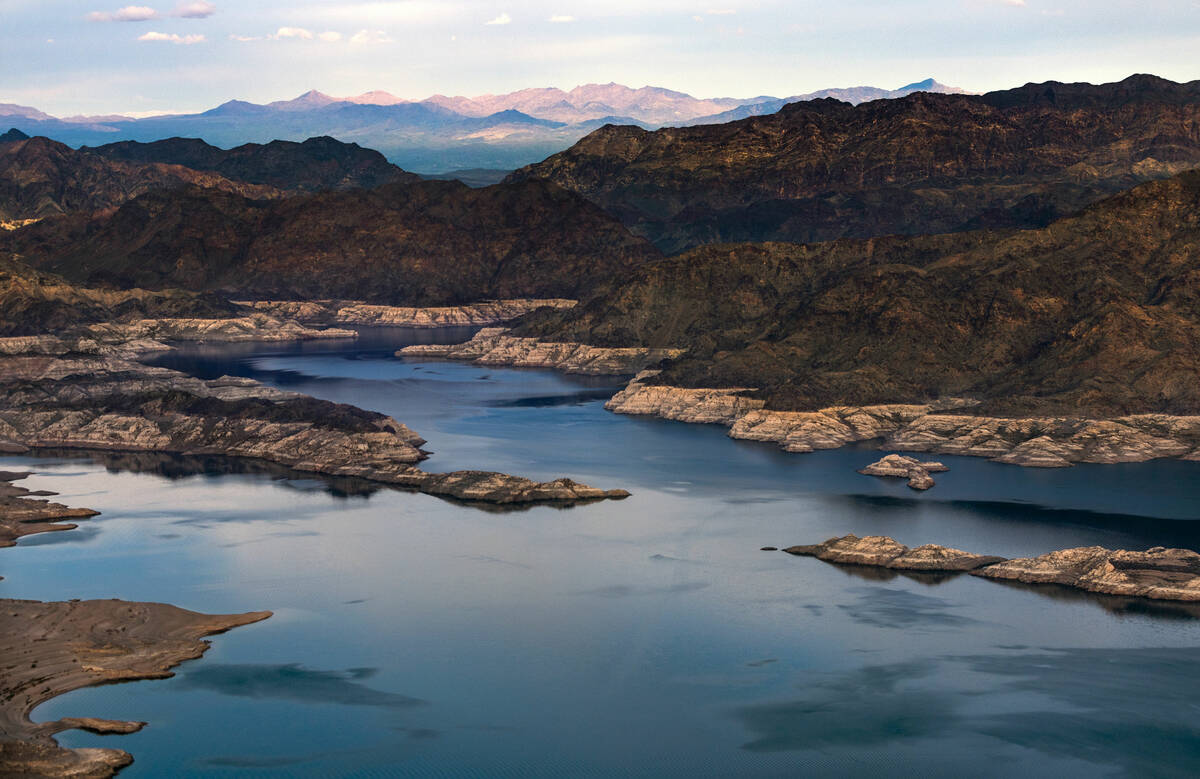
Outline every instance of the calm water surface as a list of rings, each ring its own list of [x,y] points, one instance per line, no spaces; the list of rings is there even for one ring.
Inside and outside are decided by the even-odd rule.
[[[210,613],[272,609],[276,617],[216,638],[211,651],[172,679],[81,690],[39,707],[37,718],[85,715],[150,721],[144,732],[124,738],[62,733],[68,746],[120,746],[136,755],[128,776],[975,776],[1190,776],[1200,770],[1200,621],[1190,609],[958,577],[914,577],[851,569],[759,550],[856,532],[1011,556],[1087,544],[1142,548],[1158,544],[1200,546],[1200,464],[1173,462],[1037,471],[954,457],[927,494],[853,472],[880,455],[866,446],[803,456],[727,439],[722,429],[616,416],[601,408],[615,383],[551,373],[390,359],[396,345],[432,339],[461,340],[471,333],[370,330],[357,342],[197,347],[160,357],[160,363],[206,377],[231,374],[391,414],[428,438],[428,469],[487,468],[540,478],[563,476],[635,493],[626,501],[498,513],[349,480],[314,480],[250,462],[152,456],[53,456],[0,458],[0,468],[38,470],[27,482],[104,513],[73,532],[35,536],[0,554],[0,596],[37,599],[108,598],[163,601]]]

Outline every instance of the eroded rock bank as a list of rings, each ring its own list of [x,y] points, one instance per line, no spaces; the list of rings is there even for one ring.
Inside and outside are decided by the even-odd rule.
[[[882,440],[881,449],[986,457],[999,462],[1034,467],[1065,467],[1075,463],[1105,463],[1138,462],[1164,457],[1200,460],[1200,416],[1144,414],[1107,419],[1060,417],[1008,418],[969,415],[973,400],[952,398],[929,404],[894,404],[867,406],[839,406],[808,412],[766,410],[765,402],[752,396],[753,388],[684,388],[647,383],[658,372],[644,371],[605,404],[614,413],[649,415],[678,421],[726,425],[732,438],[776,443],[786,451],[804,453],[875,439]]]
[[[60,520],[85,519],[99,515],[97,511],[85,508],[75,508],[43,499],[54,494],[46,491],[33,491],[12,483],[30,476],[29,472],[0,471],[0,548],[14,545],[19,537],[44,532],[76,529],[76,524],[59,522]],[[7,446],[10,454],[23,447]],[[0,453],[6,453],[4,447],[0,445]]]
[[[467,342],[451,345],[420,345],[405,347],[395,353],[400,357],[456,359],[487,365],[556,369],[567,373],[601,375],[634,375],[649,365],[679,357],[683,351],[678,349],[597,347],[573,342],[546,342],[531,338],[511,336],[505,328],[485,328]]]
[[[507,474],[471,471],[444,474],[428,473],[415,466],[428,455],[419,448],[425,442],[410,429],[388,416],[264,386],[250,379],[229,377],[208,381],[114,356],[56,355],[0,356],[0,446],[12,451],[25,447],[159,452],[256,458],[284,465],[296,470],[335,476],[351,476],[463,500],[502,503],[571,502],[628,496],[624,490],[601,490],[563,479],[543,483]]]
[[[129,733],[140,729],[145,723],[75,717],[42,723],[33,723],[29,716],[36,706],[63,693],[97,684],[171,677],[171,669],[184,661],[200,657],[211,645],[202,638],[271,617],[268,611],[231,615],[204,615],[164,604],[126,602],[115,600],[44,602],[0,599],[0,722],[0,776],[109,777],[133,761],[132,755],[117,749],[69,749],[58,746],[52,736],[65,729],[80,728],[102,733]]]
[[[457,306],[423,307],[405,307],[368,304],[363,301],[331,300],[299,301],[246,301],[239,304],[279,318],[299,321],[306,324],[341,324],[430,328],[476,326],[481,327],[498,325],[513,321],[539,309],[566,309],[577,305],[575,300],[552,298],[548,299],[516,299],[489,301]]]
[[[1038,557],[1007,560],[1001,557],[977,555],[937,545],[926,545],[911,549],[888,537],[847,535],[814,545],[789,547],[783,551],[795,555],[816,557],[827,562],[929,572],[966,572],[989,579],[1008,580],[1037,585],[1058,585],[1101,594],[1175,601],[1200,602],[1200,554],[1190,550],[1155,547],[1145,551],[1111,550],[1096,546],[1055,551]]]

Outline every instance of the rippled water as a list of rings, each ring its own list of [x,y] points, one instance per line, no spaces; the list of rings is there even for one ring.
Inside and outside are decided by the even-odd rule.
[[[392,414],[429,439],[429,469],[488,468],[541,478],[564,476],[635,493],[626,501],[500,513],[347,480],[312,480],[256,463],[154,456],[2,458],[0,469],[35,468],[28,483],[105,512],[76,531],[32,537],[0,555],[0,596],[45,599],[110,597],[164,601],[208,613],[271,609],[275,618],[214,638],[213,650],[169,680],[93,688],[55,699],[35,712],[39,718],[80,715],[149,720],[150,728],[129,737],[63,733],[66,744],[120,746],[138,759],[127,775],[567,776],[1026,775],[1032,776],[1193,775],[1200,760],[1200,625],[1193,609],[956,577],[894,575],[758,551],[855,531],[1012,556],[1086,544],[1142,548],[1158,544],[1200,546],[1200,463],[1168,462],[1039,471],[950,456],[934,490],[922,493],[853,472],[880,455],[866,446],[801,456],[727,438],[722,429],[616,416],[601,409],[613,381],[440,362],[407,362],[388,358],[398,343],[470,335],[380,330],[354,343],[195,347],[160,361],[205,377],[228,373]]]

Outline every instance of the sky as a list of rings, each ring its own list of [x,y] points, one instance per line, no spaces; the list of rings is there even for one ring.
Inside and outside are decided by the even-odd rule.
[[[501,1],[491,0],[135,0],[137,6],[102,0],[0,0],[0,101],[32,106],[56,115],[200,111],[234,98],[260,103],[294,97],[312,88],[341,97],[378,89],[415,100],[438,93],[470,96],[538,86],[570,87],[591,82],[663,86],[703,97],[791,96],[824,88],[868,85],[893,88],[929,77],[977,92],[1048,80],[1104,82],[1148,72],[1181,82],[1200,78],[1200,0],[710,0]]]

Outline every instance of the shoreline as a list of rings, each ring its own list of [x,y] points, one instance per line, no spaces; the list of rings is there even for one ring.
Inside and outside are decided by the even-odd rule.
[[[29,716],[38,705],[67,692],[95,685],[172,677],[175,666],[203,655],[212,644],[203,638],[272,617],[269,611],[227,615],[202,614],[159,603],[141,603],[112,600],[53,602],[0,599],[0,655],[11,660],[0,672],[0,776],[109,777],[133,762],[133,757],[122,749],[61,748],[52,736],[70,728],[105,734],[124,734],[138,731],[147,723],[73,717],[35,724]]]
[[[968,398],[946,398],[923,404],[900,403],[865,406],[835,406],[806,412],[766,410],[765,401],[748,396],[754,387],[690,388],[645,383],[660,372],[649,366],[680,356],[684,350],[666,349],[595,347],[573,342],[548,342],[508,335],[505,328],[486,328],[463,344],[410,346],[395,352],[399,358],[435,358],[467,361],[482,365],[543,368],[593,375],[633,376],[625,387],[604,404],[612,413],[647,416],[696,424],[717,424],[726,427],[730,438],[771,443],[790,453],[806,453],[880,439],[880,450],[981,457],[1000,463],[1039,468],[1069,467],[1076,463],[1105,464],[1140,462],[1165,458],[1200,461],[1200,415],[1134,414],[1111,418],[1053,416],[1012,418],[970,415],[968,410],[978,402]]]
[[[232,301],[237,305],[280,318],[294,320],[302,324],[388,326],[421,329],[437,329],[447,327],[489,327],[511,322],[537,310],[545,308],[564,310],[574,307],[579,301],[559,298],[537,299],[522,298],[485,301],[455,306],[414,307],[378,305],[356,300],[273,301],[269,300],[247,301]]]

